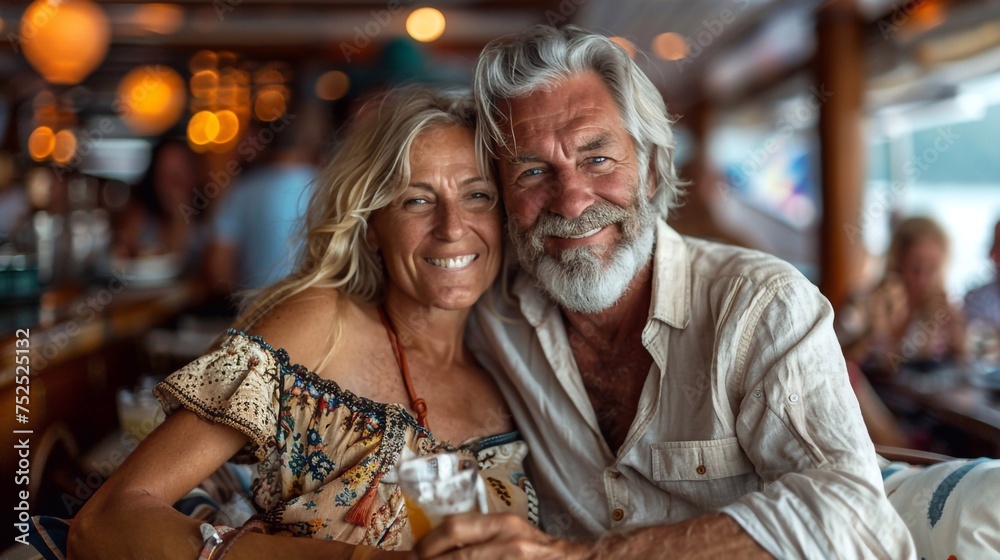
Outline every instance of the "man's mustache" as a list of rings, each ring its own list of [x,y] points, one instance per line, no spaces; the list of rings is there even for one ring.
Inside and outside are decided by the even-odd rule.
[[[626,209],[607,202],[600,202],[588,207],[577,219],[568,219],[554,213],[548,212],[539,217],[534,227],[529,234],[532,239],[540,241],[546,237],[573,237],[623,221],[629,217],[629,213]]]

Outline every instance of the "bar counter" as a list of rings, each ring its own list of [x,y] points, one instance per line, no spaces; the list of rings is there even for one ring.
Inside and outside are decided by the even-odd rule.
[[[3,307],[3,327],[0,331],[0,410],[7,428],[2,439],[3,448],[10,450],[19,438],[30,438],[30,484],[32,511],[66,516],[68,512],[52,511],[73,488],[72,477],[61,485],[52,482],[67,465],[89,469],[89,465],[72,464],[77,457],[118,426],[115,395],[118,388],[133,386],[146,367],[141,345],[142,336],[152,329],[168,324],[180,314],[207,301],[210,291],[197,279],[181,280],[157,287],[143,287],[112,279],[103,284],[86,288],[64,287],[46,292],[35,306]],[[0,453],[0,471],[10,474],[18,469],[17,453]],[[12,488],[9,479],[5,485],[9,498]],[[16,352],[27,345],[29,353]],[[30,357],[30,364],[24,364],[24,355]]]

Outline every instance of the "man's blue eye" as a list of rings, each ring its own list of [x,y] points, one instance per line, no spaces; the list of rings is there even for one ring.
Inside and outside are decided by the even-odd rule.
[[[591,158],[590,158],[592,163],[603,163],[608,160],[608,158],[603,156],[596,156]]]

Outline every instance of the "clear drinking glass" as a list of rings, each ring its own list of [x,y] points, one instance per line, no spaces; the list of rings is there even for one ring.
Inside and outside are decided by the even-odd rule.
[[[403,461],[398,468],[398,482],[403,493],[414,538],[418,540],[439,524],[444,516],[476,511],[485,512],[485,486],[480,477],[476,460],[458,453],[448,452],[419,457]]]
[[[970,358],[969,371],[969,380],[973,385],[1000,390],[1000,330],[993,326],[973,321],[966,328],[966,343]]]

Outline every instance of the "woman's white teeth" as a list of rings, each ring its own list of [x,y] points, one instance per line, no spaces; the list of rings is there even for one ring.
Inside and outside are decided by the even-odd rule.
[[[574,236],[572,235],[566,236],[567,238],[574,239],[579,239],[589,237],[601,231],[604,227],[599,227],[579,235]]]
[[[429,258],[425,260],[429,263],[440,267],[452,269],[465,267],[469,264],[477,257],[476,253],[459,257],[442,259],[433,259]]]

